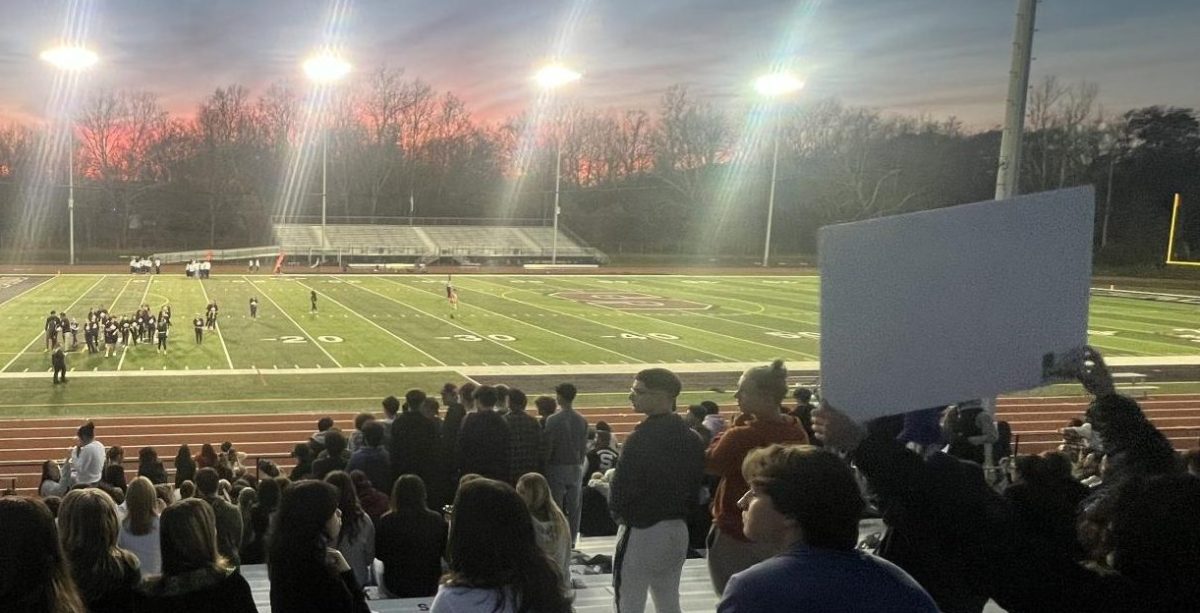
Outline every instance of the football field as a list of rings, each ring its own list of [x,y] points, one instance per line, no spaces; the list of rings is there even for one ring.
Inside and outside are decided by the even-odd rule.
[[[445,275],[223,275],[201,281],[183,276],[112,275],[0,276],[0,379],[9,392],[0,403],[0,412],[11,414],[47,408],[158,410],[168,401],[196,410],[207,401],[217,410],[235,410],[234,403],[262,397],[297,410],[311,400],[377,398],[413,384],[431,388],[460,377],[459,370],[486,368],[495,375],[507,372],[582,373],[644,363],[685,364],[696,370],[737,370],[739,364],[782,358],[792,363],[816,361],[819,354],[819,278],[811,276],[542,275],[453,275],[460,303],[454,312],[446,299]],[[1200,305],[1095,295],[1091,302],[1090,341],[1110,356],[1176,356],[1200,354]],[[43,324],[51,309],[83,322],[89,309],[103,308],[118,316],[132,313],[144,303],[155,313],[168,303],[174,312],[168,353],[158,354],[153,343],[119,346],[112,358],[86,352],[82,330],[67,362],[74,377],[69,390],[51,389]],[[191,322],[214,300],[220,307],[217,330],[206,330],[202,344],[195,341]],[[259,300],[258,318],[250,318],[248,304],[252,296]],[[316,292],[318,311],[310,310],[310,292]],[[289,371],[297,377],[270,378]]]

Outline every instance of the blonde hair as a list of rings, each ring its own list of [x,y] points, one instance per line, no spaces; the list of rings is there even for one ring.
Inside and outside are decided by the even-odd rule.
[[[137,568],[137,560],[135,556],[117,546],[119,530],[116,505],[112,498],[102,490],[93,488],[71,490],[63,499],[58,514],[59,537],[65,554],[70,562],[71,572],[83,596],[85,601],[98,597],[126,576],[127,568]]]
[[[147,477],[141,476],[129,484],[125,502],[127,510],[126,526],[130,533],[137,535],[144,535],[149,533],[153,527],[154,519],[157,515],[156,509],[158,497],[155,487]]]
[[[555,538],[569,537],[569,526],[564,514],[552,498],[548,483],[543,475],[536,473],[527,473],[520,478],[516,487],[517,492],[529,508],[531,515],[539,521],[554,523]]]
[[[750,368],[743,373],[742,379],[746,387],[755,391],[765,394],[776,402],[781,402],[787,396],[788,390],[787,380],[788,372],[782,359],[776,359],[770,365]]]

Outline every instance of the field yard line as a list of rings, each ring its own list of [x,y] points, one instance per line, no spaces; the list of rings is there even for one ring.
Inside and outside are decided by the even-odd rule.
[[[480,279],[472,279],[472,280],[506,290],[506,291],[498,296],[502,299],[517,303],[527,307],[531,307],[574,318],[622,332],[634,334],[631,330],[570,313],[561,311],[544,306],[522,303],[507,297],[507,293],[513,291],[523,291],[542,296],[537,291],[521,288],[512,288],[501,284],[484,281]],[[729,362],[735,362],[739,361],[733,358],[702,349],[664,339],[648,337],[648,340],[653,340],[670,345],[716,357]]]
[[[151,275],[147,277],[146,287],[139,303],[139,309],[141,304],[145,304],[154,277]],[[128,345],[125,345],[122,350],[116,371],[121,371],[128,349]],[[115,300],[114,300],[114,307],[116,302]]]
[[[450,321],[444,322],[501,347],[509,351],[511,351],[538,362],[543,365],[548,365],[548,363],[541,359],[494,340],[485,335],[481,334]],[[380,293],[365,287],[360,284],[347,284],[362,290],[367,291],[435,319],[440,319],[435,316],[427,312],[416,307]],[[403,288],[412,289],[403,284],[396,282],[395,284]]]
[[[231,358],[221,332],[219,323],[214,323],[214,327],[223,349],[226,356],[229,369],[233,371],[234,367]],[[211,304],[212,303],[206,290],[203,279],[200,279],[199,282],[205,299],[207,304]]]
[[[613,350],[602,347],[580,339],[573,337],[539,326],[538,325],[511,317],[498,312],[494,312],[472,304],[466,304],[465,306],[481,310],[500,317],[511,320],[524,325],[538,329],[543,331],[572,341],[578,343],[583,344],[636,363],[642,361],[638,359]],[[437,291],[427,292],[437,294]]]
[[[1177,350],[1181,350],[1189,348],[1187,339],[1180,339],[1174,342],[1146,339],[1140,339],[1125,337],[1115,336],[1109,338],[1112,340],[1120,340],[1133,343],[1142,343],[1168,346]],[[1101,328],[1147,335],[1155,335],[1160,333],[1133,329],[1107,324],[1097,323],[1096,328]],[[1089,320],[1089,328],[1091,328],[1091,323]]]
[[[284,309],[270,297],[269,293],[265,288],[265,283],[261,291],[266,298],[276,307],[277,311],[284,315],[290,321],[320,350],[338,367],[342,369],[342,365],[314,338]],[[248,283],[250,282],[246,275],[242,275],[242,279]]]
[[[318,293],[337,305],[356,315],[382,331],[429,358],[442,366],[447,366],[444,362],[432,355],[428,353],[392,332],[381,326],[372,320],[354,310],[333,298],[329,294],[322,292]],[[312,287],[307,285],[297,279],[297,283],[313,291],[317,291]]]
[[[707,330],[645,315],[636,312],[628,311],[624,311],[611,307],[603,306],[603,308],[624,314],[632,315],[653,321],[726,338],[745,343],[757,345],[779,351],[795,354],[803,358],[810,359],[816,358],[817,356],[800,351],[780,347],[747,339],[743,339],[709,330]],[[577,288],[562,288],[568,290]]]
[[[45,331],[43,330],[36,335],[30,342],[7,363],[0,369],[0,373],[6,370],[10,366],[36,342],[40,339],[44,338]],[[85,297],[94,288],[107,278],[108,275],[104,275],[87,289],[72,303],[66,308],[69,310],[73,309],[75,305]]]
[[[55,277],[48,276],[43,281],[32,287],[1,302],[0,303],[0,307],[1,307],[19,298],[27,296],[49,284],[49,282]]]
[[[723,299],[749,303],[757,305],[761,309],[757,312],[743,311],[743,314],[754,315],[775,319],[795,324],[797,321],[782,316],[767,314],[763,308],[763,305],[721,294],[718,290],[713,292],[717,296],[707,296],[702,292],[682,289],[668,288],[683,294],[708,298],[714,297]],[[774,331],[780,331],[775,328],[729,319],[705,313],[697,313],[697,314],[731,323]],[[657,291],[666,291],[654,285],[643,285],[635,283],[631,286]],[[807,326],[818,326],[819,322],[800,321]]]

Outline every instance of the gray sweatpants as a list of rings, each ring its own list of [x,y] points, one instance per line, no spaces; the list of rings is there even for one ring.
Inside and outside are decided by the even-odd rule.
[[[652,597],[657,613],[681,613],[679,588],[683,565],[686,559],[689,541],[687,525],[682,519],[672,519],[659,522],[647,528],[630,528],[624,525],[619,526],[613,570],[613,584],[615,595],[614,612],[619,613],[644,613],[648,590]]]

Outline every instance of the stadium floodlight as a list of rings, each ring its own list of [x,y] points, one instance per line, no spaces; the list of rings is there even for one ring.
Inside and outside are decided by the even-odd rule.
[[[307,77],[314,82],[321,84],[327,84],[335,82],[346,76],[352,69],[351,65],[336,54],[326,51],[310,57],[303,64],[303,69]]]
[[[805,83],[789,73],[783,72],[778,72],[761,76],[755,80],[755,88],[758,93],[769,98],[773,98],[790,94],[803,88]]]
[[[66,45],[53,48],[43,51],[40,55],[41,59],[62,70],[71,71],[81,71],[89,68],[98,62],[98,54],[82,46],[72,46]]]
[[[543,89],[554,89],[581,79],[583,74],[559,64],[550,64],[537,71],[534,78]]]
[[[553,90],[581,79],[582,74],[560,64],[550,64],[537,71],[534,78],[544,90]],[[556,139],[557,150],[556,155],[555,188],[551,261],[551,265],[556,265],[557,261],[558,226],[559,226],[562,140],[560,133]]]
[[[100,60],[96,53],[82,46],[65,45],[45,50],[40,54],[40,58],[60,70],[71,72],[81,72],[95,65]],[[69,173],[68,194],[69,240],[69,264],[73,266],[75,262],[74,186],[74,133],[72,128],[69,132],[68,152],[69,156],[68,165]]]
[[[777,72],[761,76],[756,79],[754,85],[757,92],[768,99],[778,99],[798,91],[804,87],[804,82],[787,72]],[[776,125],[774,139],[772,168],[764,246],[763,267],[769,267],[770,248],[777,174],[779,146],[779,139],[778,125]]]
[[[346,76],[352,69],[351,65],[338,55],[329,51],[323,51],[307,59],[303,64],[303,69],[307,77],[312,81],[320,85],[332,85]],[[327,131],[322,129],[322,164],[321,241],[322,251],[327,247],[326,228],[327,204],[327,144],[328,136]]]

